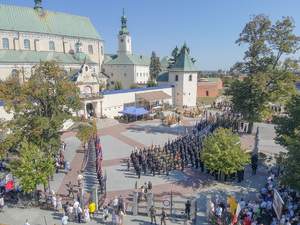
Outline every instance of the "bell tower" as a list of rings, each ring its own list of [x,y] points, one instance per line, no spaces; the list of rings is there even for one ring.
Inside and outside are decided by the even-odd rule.
[[[129,32],[127,29],[127,19],[125,15],[125,11],[123,7],[123,14],[121,18],[121,30],[119,31],[118,40],[118,55],[123,54],[132,54],[131,47],[131,35],[130,37]]]

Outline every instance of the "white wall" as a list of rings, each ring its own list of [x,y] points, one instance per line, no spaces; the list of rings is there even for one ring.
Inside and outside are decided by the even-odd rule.
[[[9,120],[11,120],[13,117],[13,113],[7,114],[9,113],[6,113],[5,109],[4,111],[4,106],[0,106],[0,119]]]
[[[122,111],[124,108],[124,106],[128,106],[132,105],[135,106],[136,94],[150,92],[158,91],[162,91],[169,95],[173,97],[173,88],[171,87],[169,88],[153,89],[142,91],[137,91],[124,93],[112,94],[105,94],[104,97],[102,107],[102,114],[112,118],[115,116],[121,115],[123,115],[118,113],[118,111]],[[171,98],[168,103],[173,104],[173,100]]]

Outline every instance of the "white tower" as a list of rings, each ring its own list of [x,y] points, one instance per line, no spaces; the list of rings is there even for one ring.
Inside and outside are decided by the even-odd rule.
[[[174,65],[169,71],[169,84],[174,86],[175,105],[180,106],[184,105],[191,106],[196,106],[197,86],[197,78],[198,70],[196,69],[187,52],[185,48],[184,51],[178,58]]]
[[[121,28],[123,28],[119,31],[118,40],[118,55],[123,54],[132,54],[131,47],[131,35],[130,37],[129,32],[127,29],[127,24],[126,26],[127,19],[124,12],[124,7],[123,10],[123,14],[121,18],[122,25]]]

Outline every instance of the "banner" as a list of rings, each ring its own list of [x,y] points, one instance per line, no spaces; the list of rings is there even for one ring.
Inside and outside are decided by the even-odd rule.
[[[280,220],[282,215],[283,207],[284,203],[280,195],[276,189],[274,189],[274,194],[273,205],[272,203],[273,208],[276,213],[278,219]]]
[[[6,191],[8,191],[14,188],[13,178],[12,173],[9,173],[6,177]]]

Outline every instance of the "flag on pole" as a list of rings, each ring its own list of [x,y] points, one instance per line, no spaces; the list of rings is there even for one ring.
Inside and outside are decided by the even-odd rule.
[[[6,191],[8,191],[14,188],[13,178],[12,173],[9,173],[6,177]]]
[[[98,149],[100,150],[101,149],[100,140],[98,143]]]
[[[241,210],[241,208],[240,203],[238,203],[235,215],[234,216],[233,224],[238,221],[237,220],[239,214]]]

